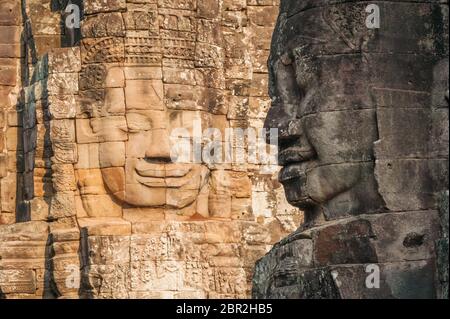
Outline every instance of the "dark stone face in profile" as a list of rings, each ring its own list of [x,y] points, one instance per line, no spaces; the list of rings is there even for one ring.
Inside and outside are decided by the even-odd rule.
[[[417,3],[398,1],[389,2],[375,1],[380,13],[380,28],[370,29],[366,24],[368,3],[323,0],[282,1],[279,19],[274,33],[269,63],[272,106],[267,117],[265,127],[279,128],[279,162],[283,166],[279,178],[285,189],[288,202],[306,211],[306,222],[314,223],[323,218],[331,220],[353,215],[384,212],[434,209],[436,205],[436,193],[448,187],[448,102],[445,97],[448,91],[448,6],[432,1]]]
[[[265,123],[266,128],[279,128],[279,162],[283,166],[279,178],[285,189],[289,202],[305,211],[306,223],[298,230],[274,246],[268,254],[256,263],[253,279],[253,298],[436,298],[435,241],[439,238],[438,199],[443,190],[448,190],[448,1],[372,1],[318,0],[283,0],[281,4],[279,17],[273,37],[269,63],[272,104]],[[378,290],[367,284],[368,266],[378,270]],[[374,7],[379,9],[379,29],[366,22]],[[438,260],[449,256],[447,252],[438,254]],[[444,248],[448,238],[438,246]]]

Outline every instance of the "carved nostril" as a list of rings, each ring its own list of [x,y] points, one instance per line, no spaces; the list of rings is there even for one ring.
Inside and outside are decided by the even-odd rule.
[[[413,232],[411,232],[405,237],[403,242],[403,246],[408,248],[417,247],[423,245],[425,236],[424,234],[420,234]]]

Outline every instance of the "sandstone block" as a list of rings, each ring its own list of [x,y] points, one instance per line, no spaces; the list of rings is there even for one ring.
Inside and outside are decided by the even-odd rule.
[[[90,14],[102,12],[119,11],[126,8],[125,0],[109,0],[105,1],[101,0],[94,0],[85,5],[85,9],[84,9],[86,14]]]
[[[209,221],[205,223],[206,231],[206,241],[209,243],[228,243],[239,242],[241,237],[241,233],[239,229],[238,224],[230,221]]]
[[[75,172],[77,183],[78,188],[81,195],[100,195],[107,194],[103,184],[103,180],[102,175],[100,169],[79,169]]]
[[[99,218],[108,217],[122,217],[122,207],[118,204],[114,202],[110,195],[82,195],[81,197],[84,208],[90,218],[94,218],[101,217]]]
[[[94,134],[98,135],[99,141],[102,142],[127,141],[127,124],[125,116],[109,116],[105,117],[91,119],[90,123],[92,127]]]
[[[82,218],[78,220],[82,232],[82,236],[119,236],[121,235],[125,236],[131,234],[131,223],[122,219],[118,218],[110,217],[98,217],[96,218]]]
[[[48,223],[41,221],[30,221],[32,222],[16,223],[18,224],[0,226],[1,230],[0,237],[2,241],[29,241],[47,241],[48,233]]]
[[[20,38],[21,28],[18,26],[8,26],[0,25],[0,32],[3,36],[0,42],[0,44],[9,44],[20,43]]]
[[[76,215],[74,192],[59,192],[54,194],[51,201],[50,208],[49,219],[60,219],[66,217],[71,217]]]
[[[75,121],[70,119],[63,119],[59,120],[54,120],[50,122],[50,137],[53,142],[72,143],[76,142],[75,129]]]
[[[81,144],[90,143],[94,143],[99,141],[99,137],[93,132],[93,129],[91,125],[91,120],[87,119],[76,119],[75,124],[76,122],[76,137],[77,143]]]
[[[342,264],[363,263],[372,263],[377,262],[377,258],[376,251],[371,239],[375,237],[370,222],[365,220],[357,220],[347,223],[325,227],[314,232],[314,262],[318,265]],[[355,234],[358,234],[356,238]]]
[[[123,208],[123,219],[131,222],[133,228],[136,223],[144,223],[156,221],[160,221],[164,220],[164,209],[160,208],[150,208],[141,207],[137,208]]]
[[[17,71],[15,66],[1,65],[0,66],[0,85],[7,86],[15,86],[17,79]]]
[[[78,148],[76,143],[67,143],[53,142],[52,145],[53,151],[53,155],[52,159],[53,163],[70,164],[76,163],[78,159]]]
[[[49,99],[48,104],[49,112],[52,118],[57,119],[70,119],[75,117],[76,113],[76,101],[74,95],[50,95],[48,99]]]
[[[100,15],[94,16],[87,16],[82,26],[81,31],[83,38],[89,38],[114,37],[120,37],[125,35],[124,25],[121,13],[119,12],[115,12],[113,13],[105,13]],[[106,6],[105,8],[107,11],[108,9]]]
[[[6,136],[5,134],[6,140],[6,146],[8,150],[13,151],[18,150],[22,150],[23,148],[22,133],[22,128],[18,127],[11,127],[6,130]]]
[[[116,67],[108,69],[105,81],[105,87],[108,88],[123,88],[125,85],[125,77],[123,69],[118,67]]]
[[[163,110],[163,86],[162,81],[156,80],[127,80],[126,83],[125,93],[126,105],[127,109],[157,110]]]
[[[99,162],[99,143],[91,143],[89,144],[77,144],[77,149],[78,159],[75,165],[75,169],[92,169],[100,167]],[[77,138],[78,140],[78,135]]]
[[[123,88],[107,88],[105,91],[105,114],[110,115],[124,115],[125,113],[125,100]]]
[[[56,191],[72,191],[76,189],[75,175],[74,170],[72,164],[52,164],[52,176],[53,186]]]
[[[68,94],[76,94],[78,90],[78,73],[53,73],[48,76],[47,84],[47,88],[49,95]]]
[[[101,170],[103,179],[108,188],[111,193],[120,198],[123,198],[125,189],[125,175],[124,168],[120,167],[113,167],[109,168],[104,168]]]
[[[11,1],[3,1],[0,5],[0,25],[7,26],[15,25],[19,25],[21,21],[20,16],[20,5],[14,1],[9,0]]]
[[[125,67],[124,70],[124,75],[126,80],[161,80],[162,78],[162,69],[159,67]]]

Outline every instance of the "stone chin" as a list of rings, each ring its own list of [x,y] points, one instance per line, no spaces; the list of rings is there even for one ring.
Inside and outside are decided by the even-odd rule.
[[[287,179],[284,175],[287,169],[284,167],[280,173],[279,179],[284,188],[287,201],[292,205],[301,209],[306,210],[318,204],[312,200],[309,196],[307,192],[306,181],[306,174],[299,174],[296,176],[291,176]]]

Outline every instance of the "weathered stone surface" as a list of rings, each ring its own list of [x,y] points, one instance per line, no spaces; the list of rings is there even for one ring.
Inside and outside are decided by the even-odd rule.
[[[51,73],[78,73],[81,69],[80,52],[80,48],[73,47],[69,49],[65,48],[56,48],[52,50],[48,53],[48,68]]]
[[[35,284],[35,273],[31,270],[26,271],[22,270],[0,270],[0,284],[2,287],[2,294],[21,293],[25,293],[34,294],[36,289]]]
[[[93,0],[95,1],[90,1],[85,7],[85,13],[88,14],[103,12],[117,11],[126,8],[125,1],[126,0]]]
[[[332,226],[325,227],[313,232],[314,246],[314,265],[318,267],[333,264],[347,264],[370,263],[374,263],[378,261],[371,239],[375,237],[371,228],[370,222],[363,220],[357,220],[343,224],[339,224]]]
[[[432,265],[432,259],[415,261],[408,261],[404,259],[394,263],[391,258],[386,264],[376,260],[377,256],[371,261],[367,259],[367,263],[360,263],[356,260],[342,261],[336,260],[335,265],[322,267],[317,263],[312,264],[305,259],[305,255],[312,255],[313,251],[323,249],[320,242],[314,242],[314,248],[309,239],[296,239],[276,245],[269,254],[257,262],[253,279],[253,297],[258,298],[278,298],[327,299],[340,298],[349,299],[372,298],[435,298],[436,294],[434,280],[434,269]],[[378,267],[380,287],[375,289],[367,286],[368,275],[373,271],[369,267]],[[352,253],[346,258],[351,258],[355,251],[351,241],[347,242],[348,251]],[[352,233],[357,239],[359,235]]]
[[[97,218],[80,218],[78,221],[83,235],[86,236],[92,235],[93,236],[105,236],[112,235],[110,236],[119,235],[129,235],[131,232],[131,223],[119,218],[99,217]]]
[[[441,237],[436,242],[437,268],[437,276],[438,282],[437,297],[441,299],[448,299],[449,293],[448,289],[449,287],[449,257],[448,253],[449,245],[449,192],[447,191],[440,194],[439,205],[439,212],[441,231]]]
[[[448,191],[448,111],[448,4],[441,1],[416,2],[398,1],[375,1],[370,4],[380,8],[380,29],[367,27],[367,3],[362,1],[281,1],[279,17],[273,35],[269,58],[269,91],[272,102],[264,127],[279,129],[279,162],[283,167],[279,176],[289,202],[305,211],[305,223],[295,232],[274,246],[268,254],[257,262],[253,279],[253,296],[259,298],[434,298],[448,295],[448,271],[443,269],[448,263],[448,252],[442,253],[448,244],[448,212],[441,213],[444,226],[440,227],[438,195]],[[286,254],[297,241],[301,245],[306,241],[311,243],[312,264],[304,265],[302,258]],[[259,96],[262,78],[254,78],[249,89],[252,96]],[[249,18],[261,25],[265,14],[258,9],[249,11]]]

